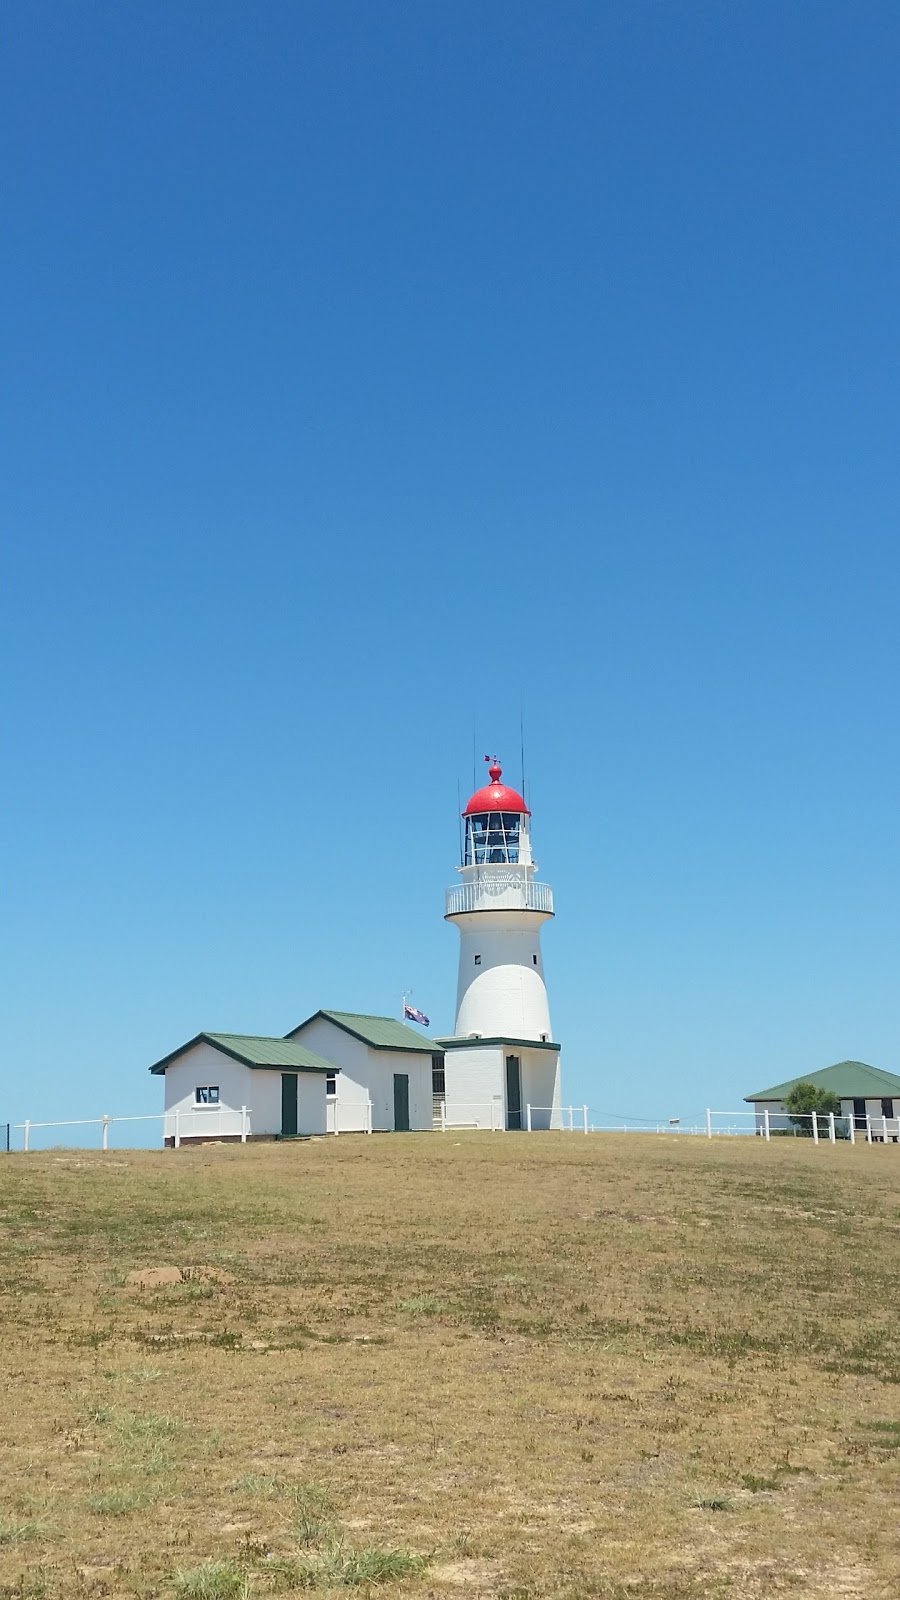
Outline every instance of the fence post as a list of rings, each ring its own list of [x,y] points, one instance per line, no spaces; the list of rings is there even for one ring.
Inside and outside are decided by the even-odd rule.
[[[439,1112],[440,1129],[442,1133],[446,1133],[447,1129],[446,1102],[447,1101],[443,1100],[440,1103],[440,1114]]]
[[[574,1108],[570,1104],[569,1111],[569,1131],[574,1132]]]
[[[174,1114],[174,1135],[173,1142],[175,1150],[180,1148],[180,1110],[176,1107]]]
[[[102,1127],[101,1146],[103,1151],[108,1151],[108,1128],[109,1124],[113,1119],[105,1113],[101,1119]]]
[[[371,1100],[367,1098],[366,1121],[366,1132],[371,1135],[373,1131],[373,1108]]]
[[[586,1104],[582,1108],[583,1131],[586,1136],[588,1132],[588,1108]]]
[[[771,1134],[770,1125],[770,1116],[769,1107],[764,1107],[764,1137],[767,1142],[770,1141]]]
[[[818,1122],[818,1113],[814,1111],[811,1116],[813,1142],[817,1145],[819,1141]]]
[[[883,1130],[882,1137],[885,1144],[887,1143],[887,1120],[886,1116],[882,1115],[882,1120]]]
[[[829,1113],[829,1141],[834,1144],[836,1141],[836,1137],[835,1114],[832,1112]]]
[[[241,1106],[241,1142],[246,1144],[248,1131],[247,1126],[247,1106]]]
[[[856,1139],[856,1129],[855,1124],[856,1120],[855,1113],[851,1109],[851,1114],[847,1120],[850,1143],[855,1145]]]
[[[532,1131],[532,1110],[531,1103],[528,1103],[526,1110],[526,1122],[527,1130],[530,1134]]]
[[[872,1139],[871,1116],[867,1109],[866,1114],[866,1142],[871,1145],[873,1141]]]
[[[706,1110],[706,1131],[708,1139],[712,1137],[711,1118],[711,1111],[708,1107]]]
[[[23,1148],[25,1152],[29,1152],[29,1143],[30,1123],[29,1119],[26,1119],[23,1128]]]

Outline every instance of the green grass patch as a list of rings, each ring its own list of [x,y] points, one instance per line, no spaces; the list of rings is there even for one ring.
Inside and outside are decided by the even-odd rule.
[[[175,1592],[180,1600],[249,1600],[252,1590],[250,1578],[234,1563],[229,1561],[207,1561],[193,1568],[176,1571],[173,1581]]]

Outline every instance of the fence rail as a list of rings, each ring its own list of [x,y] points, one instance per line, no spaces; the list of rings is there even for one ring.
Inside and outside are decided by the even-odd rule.
[[[529,1133],[548,1131],[585,1134],[617,1132],[699,1136],[759,1138],[766,1143],[778,1138],[805,1138],[813,1144],[900,1144],[900,1118],[861,1113],[847,1117],[832,1113],[792,1114],[767,1110],[719,1111],[707,1108],[704,1122],[688,1123],[677,1117],[664,1120],[603,1117],[586,1106],[540,1106],[529,1102],[519,1112],[507,1110],[500,1095],[482,1103],[455,1102],[435,1095],[432,1127],[441,1132],[472,1130],[496,1132],[519,1130]],[[116,1116],[0,1124],[0,1149],[11,1150],[13,1133],[22,1133],[21,1150],[33,1151],[35,1134],[53,1129],[97,1129],[99,1148],[109,1149],[110,1129],[122,1124],[160,1124],[164,1141],[178,1148],[183,1140],[228,1139],[246,1143],[252,1136],[251,1108],[206,1107],[151,1114]],[[372,1103],[368,1101],[343,1107],[345,1115],[329,1115],[327,1133],[372,1132]]]

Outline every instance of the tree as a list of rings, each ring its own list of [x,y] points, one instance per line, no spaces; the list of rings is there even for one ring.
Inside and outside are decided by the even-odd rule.
[[[791,1121],[800,1133],[806,1136],[812,1137],[812,1115],[827,1117],[831,1113],[840,1115],[842,1105],[838,1096],[807,1081],[797,1083],[785,1098],[784,1105]],[[817,1124],[818,1130],[822,1132],[821,1125]]]

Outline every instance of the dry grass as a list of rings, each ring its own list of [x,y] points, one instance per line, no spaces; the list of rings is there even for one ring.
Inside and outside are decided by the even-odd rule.
[[[900,1590],[896,1527],[900,1463],[900,1150],[722,1139],[485,1135],[352,1138],[277,1146],[87,1155],[57,1152],[0,1159],[3,1331],[0,1354],[8,1396],[0,1417],[0,1597],[80,1596],[256,1600],[268,1594],[553,1597],[569,1600],[895,1599]],[[153,1290],[127,1286],[131,1271],[166,1266],[213,1269]]]

